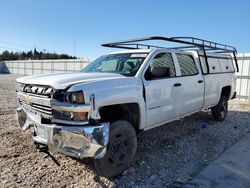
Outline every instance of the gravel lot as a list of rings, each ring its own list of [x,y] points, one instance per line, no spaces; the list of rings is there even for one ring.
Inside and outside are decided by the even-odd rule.
[[[119,177],[115,179],[108,179],[96,176],[92,161],[88,159],[81,161],[58,154],[54,155],[60,164],[58,167],[47,154],[37,151],[33,143],[29,131],[23,132],[16,126],[15,111],[17,105],[15,90],[15,75],[0,74],[0,81],[0,169],[1,173],[0,180],[0,187],[137,187],[166,187],[179,186],[183,180],[199,172],[203,167],[223,153],[226,149],[250,132],[250,103],[236,100],[229,102],[229,112],[227,118],[224,122],[220,123],[214,121],[210,113],[204,112],[200,112],[184,119],[183,121],[178,121],[147,131],[140,133],[138,137],[138,148],[136,157],[130,169],[126,171]],[[205,121],[209,124],[207,128],[201,127]]]

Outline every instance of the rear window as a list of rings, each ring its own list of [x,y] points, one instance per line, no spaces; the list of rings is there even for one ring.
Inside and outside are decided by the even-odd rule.
[[[177,52],[176,56],[179,63],[180,68],[181,72],[182,77],[183,76],[187,76],[194,75],[198,74],[198,71],[193,58],[191,55],[183,54],[178,54]]]

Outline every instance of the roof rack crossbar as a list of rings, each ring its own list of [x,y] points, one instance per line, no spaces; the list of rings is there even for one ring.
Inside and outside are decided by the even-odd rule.
[[[147,47],[148,49],[153,48],[164,48],[169,49],[184,50],[191,49],[198,50],[196,49],[203,51],[205,57],[206,57],[206,50],[207,51],[212,51],[215,53],[226,53],[224,54],[232,53],[234,57],[236,63],[237,73],[239,69],[238,68],[237,59],[236,57],[237,51],[235,47],[219,43],[201,39],[193,37],[170,37],[170,38],[158,36],[154,36],[150,37],[138,38],[134,39],[126,40],[107,43],[102,44],[102,46],[107,47],[117,48],[130,49],[140,49],[140,47]],[[178,43],[187,45],[188,46],[180,47],[173,47],[173,48],[143,44],[137,43],[140,42],[144,42],[146,41],[162,41]],[[207,71],[208,69],[209,71],[208,66],[207,58],[205,58],[205,61],[207,66]]]
[[[171,49],[176,50],[181,49],[185,50],[183,49],[197,48],[196,46],[190,45],[191,46],[186,46],[172,47],[166,49]]]
[[[225,50],[238,51],[235,48],[235,47],[219,43],[206,40],[193,37],[171,37],[171,39],[175,39],[173,40],[181,42],[186,41],[191,44],[191,43],[199,45],[200,43],[197,42],[201,42],[201,46],[202,44],[203,46],[213,48],[211,47],[225,49]],[[186,40],[190,40],[191,38],[192,42]]]
[[[173,42],[191,45],[194,45],[198,47],[214,48],[219,49],[229,50],[233,52],[234,51],[238,52],[237,51],[235,48],[235,47],[218,43],[210,41],[197,38],[193,37],[171,37],[171,38],[156,36],[152,36],[154,37],[149,37],[133,39],[120,41],[115,42],[107,43],[102,44],[102,46],[107,47],[114,47],[117,45],[127,44],[136,42],[140,42],[156,40],[160,40],[164,41]],[[187,41],[190,40],[191,38],[191,41]],[[149,46],[151,45],[146,45]]]
[[[120,47],[118,48],[123,47],[124,47],[128,46],[130,49],[131,47],[130,46],[134,46],[136,47],[132,47],[134,49],[141,49],[138,47],[142,46],[140,47],[147,47],[148,49],[153,48],[167,48],[165,47],[152,45],[144,44],[135,43],[131,44],[130,43],[126,44],[117,44],[113,46],[114,45],[108,47],[116,47],[114,48]]]

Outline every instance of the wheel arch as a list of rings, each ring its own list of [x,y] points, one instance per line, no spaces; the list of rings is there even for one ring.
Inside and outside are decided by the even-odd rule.
[[[137,133],[139,132],[140,128],[140,117],[141,117],[140,113],[140,108],[138,103],[126,103],[122,104],[117,104],[113,105],[103,106],[99,108],[99,112],[101,119],[100,121],[104,121],[102,122],[108,121],[112,123],[113,122],[117,120],[125,120],[131,123]]]
[[[231,87],[229,84],[228,86],[224,86],[221,91],[221,97],[224,96],[226,96],[229,100],[231,93]]]

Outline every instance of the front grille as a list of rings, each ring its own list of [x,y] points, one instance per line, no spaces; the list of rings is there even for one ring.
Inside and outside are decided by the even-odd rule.
[[[52,112],[51,107],[41,105],[37,104],[34,104],[30,103],[32,104],[27,104],[25,101],[21,100],[20,101],[21,105],[23,105],[27,108],[31,108],[33,110],[37,111],[41,113],[46,113],[44,114],[52,115]]]
[[[47,96],[52,97],[50,96],[54,93],[54,89],[48,86],[39,86],[29,85],[25,85],[24,89],[23,87],[23,92],[37,95]]]
[[[32,112],[37,112],[45,116],[42,117],[45,117],[50,118],[52,115],[52,111],[50,102],[53,94],[54,93],[54,89],[52,87],[46,86],[26,85],[23,88],[22,92],[18,91],[17,93],[20,104],[24,106],[24,107]]]

